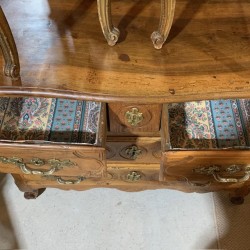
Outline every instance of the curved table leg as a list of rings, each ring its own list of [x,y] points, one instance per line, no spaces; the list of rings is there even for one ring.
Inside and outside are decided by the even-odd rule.
[[[20,175],[16,174],[11,174],[14,179],[16,185],[21,192],[24,192],[24,198],[27,199],[35,199],[43,193],[46,189],[47,188],[42,188],[36,189],[32,188],[26,184],[25,178]]]
[[[14,39],[10,28],[6,18],[3,11],[1,7],[0,8],[0,46],[2,50],[4,59],[5,61],[4,73],[5,75],[14,79],[18,79],[20,75],[20,67],[18,54]]]
[[[107,41],[110,46],[114,46],[118,40],[120,32],[119,31],[116,27],[113,26],[111,18],[111,4],[110,0],[97,0],[98,10],[99,19],[103,33]]]
[[[158,30],[153,32],[151,36],[151,39],[155,48],[157,49],[161,49],[168,36],[173,22],[175,7],[176,0],[161,0],[161,9],[160,20]]]

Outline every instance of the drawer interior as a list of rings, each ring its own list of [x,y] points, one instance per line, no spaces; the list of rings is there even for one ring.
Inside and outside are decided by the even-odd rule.
[[[232,99],[228,100],[202,101],[195,102],[177,103],[168,105],[165,117],[163,115],[163,127],[169,127],[165,130],[164,138],[168,144],[170,150],[187,149],[211,149],[240,148],[249,149],[250,143],[250,100],[246,99]]]
[[[231,185],[240,185],[246,181],[250,180],[250,147],[250,100],[244,99],[238,100],[229,100],[203,101],[194,102],[177,103],[165,105],[162,118],[163,152],[162,163],[160,173],[160,179],[164,181],[183,181],[194,187],[212,184],[217,186],[226,184]]]
[[[103,146],[104,139],[103,133],[105,133],[104,104],[98,102],[73,100],[54,98],[24,97],[0,97],[0,141],[21,142],[58,143],[77,144],[100,146]]]

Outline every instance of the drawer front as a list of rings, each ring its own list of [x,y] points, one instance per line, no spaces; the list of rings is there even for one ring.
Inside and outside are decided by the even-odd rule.
[[[133,132],[158,132],[160,127],[161,109],[162,105],[137,105],[129,104],[131,105],[125,104],[108,104],[109,110],[110,131],[117,133],[128,132],[126,133]]]
[[[210,151],[170,151],[163,154],[163,156],[160,174],[160,180],[170,182],[178,182],[191,187],[207,189],[208,191],[217,190],[240,187],[250,180],[250,151],[246,150],[233,150],[229,151],[214,150]]]
[[[0,146],[0,172],[7,173],[30,175],[51,176],[49,175],[72,176],[81,176],[83,175],[89,177],[101,177],[105,175],[106,171],[106,154],[104,148],[82,146],[56,145],[21,145],[17,144],[13,145],[7,145],[3,143]]]
[[[108,168],[108,178],[112,180],[119,180],[131,183],[144,183],[146,182],[149,186],[150,184],[150,182],[158,182],[159,180],[159,169],[148,169],[142,168],[136,167],[138,168],[124,167],[117,168],[113,167],[109,167],[111,168]]]
[[[132,164],[136,165],[138,164],[157,165],[159,169],[161,154],[161,141],[159,137],[111,137],[107,139],[106,149],[107,151],[107,164],[115,166],[123,164]]]

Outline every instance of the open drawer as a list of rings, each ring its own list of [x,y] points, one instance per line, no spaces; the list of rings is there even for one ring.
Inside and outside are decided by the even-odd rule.
[[[0,103],[0,172],[31,175],[50,175],[71,176],[98,177],[103,177],[106,173],[105,138],[106,125],[105,118],[105,104],[97,102],[71,100],[52,98],[19,97],[15,98],[1,97]]]
[[[241,185],[250,180],[250,152],[249,148],[250,136],[250,100],[218,100],[216,101],[206,101],[183,103],[165,105],[162,120],[162,138],[163,154],[160,175],[161,181],[182,181],[192,186],[199,187],[209,187],[214,190],[218,189],[222,189],[223,185],[227,188],[231,187],[235,189],[235,185]]]

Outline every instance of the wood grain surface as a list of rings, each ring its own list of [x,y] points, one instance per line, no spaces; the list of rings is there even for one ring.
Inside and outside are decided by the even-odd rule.
[[[1,73],[0,78],[1,94],[23,95],[60,96],[71,98],[77,97],[110,102],[155,103],[188,101],[192,100],[241,97],[250,98],[250,2],[245,0],[214,1],[193,1],[183,0],[177,1],[174,21],[167,42],[161,50],[154,49],[149,36],[158,27],[160,8],[160,1],[142,0],[112,1],[112,12],[114,25],[120,29],[121,35],[117,45],[113,47],[108,46],[102,33],[98,18],[96,1],[86,0],[37,0],[15,1],[1,0],[1,6],[5,13],[13,32],[20,57],[22,82],[12,82]]]

